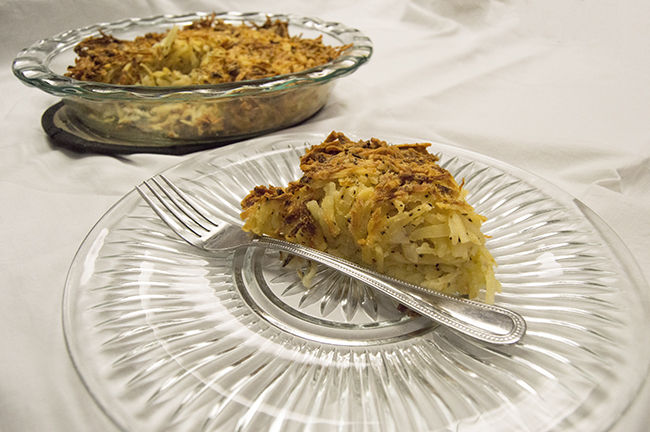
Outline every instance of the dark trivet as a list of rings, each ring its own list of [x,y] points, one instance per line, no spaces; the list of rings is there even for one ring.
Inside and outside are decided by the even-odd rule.
[[[146,145],[139,143],[125,141],[100,135],[76,121],[69,115],[63,102],[59,102],[46,110],[42,117],[41,122],[43,129],[52,140],[55,145],[78,152],[112,154],[152,153],[158,154],[181,155],[222,146],[251,137],[238,137],[232,140],[223,140],[193,144],[163,145]]]

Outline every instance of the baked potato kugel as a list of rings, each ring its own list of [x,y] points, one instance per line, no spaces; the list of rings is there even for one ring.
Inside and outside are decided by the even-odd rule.
[[[79,80],[125,85],[169,86],[176,85],[217,84],[265,78],[302,71],[328,62],[338,57],[348,46],[331,47],[324,44],[321,37],[310,39],[289,35],[288,24],[282,21],[269,19],[262,25],[249,24],[233,25],[217,19],[212,15],[181,28],[175,27],[163,33],[149,33],[131,40],[121,40],[103,33],[99,36],[87,38],[75,47],[76,58],[74,66],[69,66],[66,75]]]
[[[392,145],[375,138],[354,142],[341,133],[333,132],[323,142],[308,149],[299,162],[304,176],[284,187],[272,186],[256,186],[243,201],[241,217],[245,220],[243,230],[306,245],[375,269],[380,272],[430,289],[476,298],[483,289],[486,301],[491,303],[501,287],[494,275],[495,260],[485,246],[485,238],[480,229],[486,218],[478,214],[464,199],[467,193],[448,171],[438,165],[438,157],[428,152],[429,143]]]

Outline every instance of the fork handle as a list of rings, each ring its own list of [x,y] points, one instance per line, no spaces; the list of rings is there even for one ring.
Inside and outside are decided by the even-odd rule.
[[[526,323],[523,317],[511,310],[422,288],[376,272],[351,262],[320,251],[266,236],[258,236],[248,245],[270,248],[282,251],[324,264],[366,284],[393,298],[405,306],[435,321],[459,332],[484,342],[499,345],[513,344],[520,340],[526,330]]]

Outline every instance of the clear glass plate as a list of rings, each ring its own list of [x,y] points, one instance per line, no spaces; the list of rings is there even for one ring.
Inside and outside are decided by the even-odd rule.
[[[650,344],[647,287],[631,256],[610,229],[582,203],[535,176],[492,159],[446,145],[434,144],[430,150],[441,155],[441,164],[466,183],[470,203],[490,219],[483,225],[504,291],[495,301],[524,315],[529,332],[517,345],[497,347],[478,343],[414,315],[380,295],[323,268],[311,290],[301,286],[295,270],[281,266],[277,255],[257,250],[224,254],[206,254],[180,241],[133,192],[122,198],[96,225],[81,246],[69,272],[64,299],[64,330],[71,357],[86,387],[108,416],[123,430],[290,431],[605,431],[620,417],[637,392],[648,370]],[[283,185],[299,177],[298,159],[307,145],[322,142],[323,135],[301,133],[270,136],[203,153],[167,171],[166,175],[238,225],[241,199],[257,184]],[[377,135],[393,143],[419,141]],[[368,140],[370,134],[351,136]]]

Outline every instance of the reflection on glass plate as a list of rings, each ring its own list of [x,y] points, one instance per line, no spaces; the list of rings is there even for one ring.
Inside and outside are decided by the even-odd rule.
[[[489,219],[484,226],[504,290],[495,301],[524,315],[529,332],[517,345],[497,347],[477,343],[410,313],[383,296],[323,268],[310,290],[301,285],[295,268],[283,267],[277,254],[256,250],[216,255],[200,251],[179,240],[133,192],[127,195],[102,218],[81,246],[71,268],[65,291],[64,328],[69,350],[77,370],[94,398],[119,427],[132,431],[158,430],[227,431],[604,431],[619,418],[639,388],[650,362],[646,286],[629,254],[609,229],[585,206],[539,178],[483,156],[435,143],[431,149],[441,155],[441,164],[466,183],[470,203]],[[286,134],[266,137],[201,154],[169,170],[166,174],[234,224],[239,224],[240,200],[257,184],[283,185],[299,177],[298,160],[306,145],[319,143],[325,136],[306,134]],[[417,141],[412,139],[379,137],[395,143]]]

